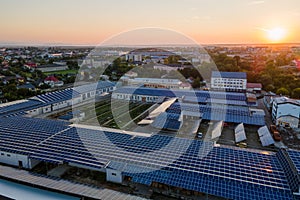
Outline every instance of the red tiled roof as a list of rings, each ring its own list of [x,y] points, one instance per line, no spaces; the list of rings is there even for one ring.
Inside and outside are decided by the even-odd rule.
[[[49,81],[58,82],[59,81],[56,77],[52,76],[48,76],[45,80],[45,81]]]
[[[260,83],[247,83],[247,88],[262,88],[262,84]]]

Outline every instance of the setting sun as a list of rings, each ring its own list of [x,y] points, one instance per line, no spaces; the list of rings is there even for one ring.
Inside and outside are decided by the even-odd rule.
[[[267,30],[267,33],[268,39],[272,41],[273,42],[277,42],[283,40],[286,35],[286,30],[282,28],[275,28]]]

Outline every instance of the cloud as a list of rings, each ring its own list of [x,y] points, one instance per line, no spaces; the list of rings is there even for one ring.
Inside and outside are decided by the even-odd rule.
[[[268,31],[268,29],[260,27],[255,27],[255,29],[260,30],[266,32]]]
[[[204,21],[211,20],[211,16],[201,16],[203,17],[198,16],[194,16],[193,15],[192,20],[203,20]]]
[[[248,5],[256,5],[265,3],[265,1],[263,0],[255,0],[250,2],[249,1]]]

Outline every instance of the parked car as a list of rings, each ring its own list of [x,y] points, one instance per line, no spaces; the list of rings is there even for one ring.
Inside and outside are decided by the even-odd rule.
[[[197,134],[197,138],[202,139],[203,137],[203,133],[199,132]]]
[[[282,139],[280,133],[277,131],[276,130],[273,134],[274,140],[277,141],[281,141]]]
[[[276,125],[270,125],[270,129],[271,133],[274,133],[276,130],[278,132]]]
[[[281,141],[281,139],[282,139],[280,134],[278,130],[277,131],[277,127],[274,125],[270,125],[270,130],[273,135],[273,137],[275,141]]]
[[[241,143],[238,143],[235,145],[241,148],[247,148],[247,143],[243,142],[239,142]]]
[[[223,123],[223,127],[229,127],[229,124],[225,122]]]

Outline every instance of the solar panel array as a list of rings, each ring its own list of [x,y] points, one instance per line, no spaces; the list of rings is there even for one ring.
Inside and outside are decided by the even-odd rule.
[[[187,111],[199,112],[203,113],[203,114],[202,118],[206,120],[221,121],[237,123],[242,123],[254,125],[258,125],[260,126],[265,125],[265,121],[264,116],[260,115],[253,115],[249,112],[249,108],[245,107],[232,106],[228,105],[229,106],[223,105],[203,105],[184,103],[180,103],[176,102],[170,106],[167,110],[167,112],[174,113],[182,113],[180,112],[184,110]]]
[[[91,91],[98,90],[115,86],[115,84],[109,81],[98,81],[100,82],[88,84],[74,87],[75,88],[70,88],[63,90],[52,92],[36,96],[34,98],[39,100],[47,104],[51,104],[68,100],[70,100],[73,98],[79,97],[80,95]]]
[[[172,113],[162,112],[164,113],[160,113],[155,119],[151,125],[156,128],[162,129],[175,130],[179,130],[179,129],[181,125],[181,121],[179,121],[180,115],[181,114]]]
[[[262,144],[262,146],[268,146],[275,143],[275,142],[267,127],[268,126],[264,126],[258,129],[258,133],[260,140]]]
[[[30,158],[51,162],[58,163],[73,163],[87,166],[97,168],[103,167],[105,163],[98,160],[87,150],[77,134],[75,128],[68,128],[63,131],[56,134],[52,137],[50,137],[37,145],[30,155]]]
[[[67,123],[49,120],[16,117],[15,119],[7,118],[0,122],[0,142],[1,150],[6,150],[28,155],[32,158],[49,162],[63,163],[62,162],[79,164],[86,166],[99,168],[112,161],[123,163],[123,174],[133,176],[133,181],[149,185],[153,182],[158,182],[195,191],[203,192],[231,199],[292,199],[292,195],[284,172],[275,153],[268,154],[252,150],[239,150],[235,148],[223,147],[213,147],[213,143],[159,135],[154,135],[150,137],[141,137],[105,131],[106,132],[65,126]]]
[[[234,100],[238,97],[230,95],[227,96],[229,97],[223,96],[223,98],[217,98],[217,96],[213,95],[211,95],[215,97],[214,98],[210,98],[206,96],[205,97],[199,96],[198,97],[192,96],[188,96],[184,97],[183,101],[185,102],[196,103],[204,104],[208,103],[210,104],[212,103],[217,104],[234,105],[242,106],[246,106],[250,105],[244,100]],[[233,99],[228,99],[231,98]]]
[[[41,105],[42,103],[40,101],[32,100],[28,100],[18,103],[5,106],[1,106],[0,109],[0,116],[6,116],[4,117],[11,116],[15,116],[25,114],[25,111],[32,109]]]
[[[225,78],[230,78],[243,79],[247,79],[247,74],[244,72],[226,72],[212,71],[212,75],[211,75],[212,77]]]
[[[97,83],[93,83],[79,86],[77,86],[72,89],[78,93],[82,94],[85,93],[95,90],[100,90],[106,88],[113,87],[116,85],[112,82],[108,81],[98,81]]]
[[[68,89],[48,93],[39,95],[34,98],[36,98],[44,103],[49,104],[51,104],[64,101],[69,100],[75,97],[78,97],[79,95],[80,94],[72,89],[68,88]]]
[[[237,125],[235,129],[235,142],[237,143],[243,141],[247,139],[246,136],[243,123],[241,123]]]
[[[142,95],[153,96],[157,96],[178,97],[183,97],[187,98],[192,97],[199,97],[199,100],[205,100],[200,98],[224,99],[229,100],[246,101],[246,97],[244,93],[223,92],[213,91],[192,90],[185,90],[171,89],[173,90],[162,88],[152,88],[142,87],[136,88],[138,87],[133,87],[127,86],[129,87],[124,87],[118,88],[114,93],[131,94]]]
[[[298,192],[299,190],[300,181],[299,160],[299,151],[293,150],[280,149],[278,153],[277,152],[277,156],[283,168],[290,186],[291,190],[294,192]]]
[[[14,153],[27,154],[31,153],[36,147],[37,144],[41,142],[55,134],[67,128],[67,123],[58,121],[49,120],[34,118],[15,117],[13,118],[2,118],[0,121],[0,150],[6,151]]]
[[[259,152],[251,152],[238,150],[229,148],[215,147],[209,151],[207,155],[201,158],[198,154],[202,144],[195,141],[191,145],[185,154],[171,164],[164,168],[146,173],[138,173],[137,167],[131,164],[130,166],[123,166],[124,174],[133,177],[133,181],[140,183],[149,185],[153,182],[158,182],[173,186],[206,193],[231,199],[293,199],[291,192],[283,171],[275,155],[265,155]]]
[[[288,151],[287,149],[287,152],[292,161],[296,168],[298,172],[299,175],[300,173],[300,151],[296,150],[289,149]]]

